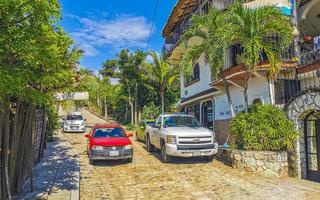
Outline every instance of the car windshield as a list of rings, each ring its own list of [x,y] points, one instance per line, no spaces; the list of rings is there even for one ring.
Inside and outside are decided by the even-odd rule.
[[[66,120],[83,120],[83,117],[80,115],[67,115]]]
[[[200,125],[198,121],[195,117],[191,116],[167,116],[169,117],[164,117],[164,126],[167,127],[200,127]]]
[[[117,137],[127,137],[123,130],[121,129],[123,128],[100,128],[96,129],[94,134],[94,138],[100,138]]]

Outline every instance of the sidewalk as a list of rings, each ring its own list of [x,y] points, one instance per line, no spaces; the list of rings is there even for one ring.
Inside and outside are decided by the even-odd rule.
[[[80,174],[79,155],[68,142],[63,139],[63,135],[58,130],[57,139],[53,142],[48,143],[48,147],[45,151],[44,157],[41,162],[37,164],[33,170],[33,192],[30,192],[30,181],[27,181],[24,187],[24,193],[14,199],[34,199],[57,200],[79,200],[79,184]]]

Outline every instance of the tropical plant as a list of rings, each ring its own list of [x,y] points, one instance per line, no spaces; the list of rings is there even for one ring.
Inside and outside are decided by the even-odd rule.
[[[33,124],[36,114],[36,110],[41,110],[45,113],[42,120],[43,124],[48,124],[48,130],[43,129],[41,133],[41,145],[42,153],[47,139],[55,127],[56,118],[53,107],[55,99],[54,94],[58,92],[62,92],[71,88],[75,82],[75,66],[80,56],[79,54],[75,55],[71,49],[73,42],[69,36],[59,27],[60,11],[60,6],[58,0],[36,1],[18,0],[14,1],[8,0],[2,0],[0,6],[0,119],[0,199],[11,199],[11,193],[15,194],[21,192],[23,187],[24,182],[28,176],[32,179],[33,155],[33,139],[34,137]],[[47,122],[46,115],[49,121]]]
[[[227,95],[228,103],[231,116],[234,117],[234,111],[230,94],[229,89],[229,85],[226,80],[222,68],[224,64],[224,59],[225,51],[226,47],[222,43],[218,42],[219,40],[218,30],[221,26],[222,19],[222,15],[215,7],[211,7],[207,15],[197,15],[193,16],[191,21],[191,25],[186,32],[183,37],[184,44],[187,49],[180,63],[180,68],[184,76],[185,77],[189,76],[192,70],[193,62],[197,59],[203,54],[210,65],[213,77],[216,77],[220,71],[224,82],[225,90]],[[198,38],[200,42],[192,46],[189,46],[188,43],[191,38]]]
[[[177,69],[175,66],[171,65],[165,61],[162,57],[160,57],[156,54],[157,53],[153,51],[148,54],[152,57],[153,61],[151,64],[147,63],[144,64],[145,68],[146,74],[149,79],[150,84],[154,87],[156,91],[159,91],[161,110],[163,113],[165,110],[165,94],[167,90],[170,90],[170,86],[171,88],[173,82],[179,78],[179,74]]]
[[[233,135],[233,147],[237,149],[245,150],[266,151],[281,151],[292,150],[298,134],[293,123],[286,116],[284,112],[280,109],[270,104],[264,105],[252,105],[249,109],[248,113],[242,112],[236,115],[230,123],[230,129]]]
[[[290,23],[290,19],[283,14],[276,8],[267,6],[254,9],[251,9],[238,3],[231,6],[231,8],[224,14],[222,22],[217,34],[218,42],[221,46],[226,47],[236,44],[241,45],[243,52],[239,57],[239,59],[243,64],[245,72],[245,80],[243,93],[245,104],[245,111],[248,111],[248,98],[247,93],[249,80],[251,77],[257,66],[261,61],[261,52],[265,53],[270,63],[269,73],[269,77],[273,78],[278,74],[281,67],[281,51],[289,46],[292,42],[293,37],[292,34],[292,27]]]
[[[160,107],[155,105],[154,102],[149,103],[151,104],[146,105],[143,109],[143,111],[142,118],[146,120],[151,119],[155,119],[160,113]]]

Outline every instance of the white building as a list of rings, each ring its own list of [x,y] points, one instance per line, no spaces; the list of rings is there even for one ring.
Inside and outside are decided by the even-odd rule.
[[[297,22],[300,34],[294,42],[295,46],[283,53],[283,61],[280,74],[276,81],[268,80],[267,75],[269,64],[265,56],[261,55],[261,62],[254,73],[249,83],[248,92],[248,97],[250,105],[256,102],[275,104],[284,108],[290,118],[295,121],[301,134],[299,146],[297,142],[297,154],[298,158],[296,175],[308,179],[320,181],[320,121],[319,117],[320,105],[320,40],[316,37],[320,35],[320,0],[305,0],[297,1],[281,0],[275,1],[261,0],[248,1],[248,5],[254,8],[263,5],[276,5],[284,14],[291,15],[293,23]],[[220,75],[213,80],[210,67],[206,61],[205,56],[201,56],[194,65],[193,78],[186,80],[181,74],[181,102],[179,107],[183,112],[194,114],[203,125],[214,128],[217,134],[218,142],[224,145],[229,134],[228,123],[231,119],[225,88],[225,84]],[[193,14],[208,12],[209,6],[214,6],[221,10],[227,9],[229,5],[237,0],[178,0],[162,33],[166,41],[162,52],[169,63],[178,64],[185,50],[180,39],[187,27]],[[241,112],[244,108],[243,90],[244,86],[244,71],[242,65],[236,61],[236,57],[241,51],[238,45],[232,45],[226,57],[223,72],[227,80],[235,113]],[[294,62],[294,57],[300,58],[300,62]],[[297,9],[293,9],[295,4]]]

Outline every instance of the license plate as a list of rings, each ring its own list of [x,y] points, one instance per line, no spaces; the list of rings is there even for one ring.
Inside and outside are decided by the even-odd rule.
[[[74,126],[70,128],[73,130],[78,129],[78,127]]]
[[[110,151],[110,156],[119,156],[119,152],[117,151]]]
[[[195,151],[197,152],[193,152],[193,156],[200,156],[201,154],[201,152],[199,151]]]

